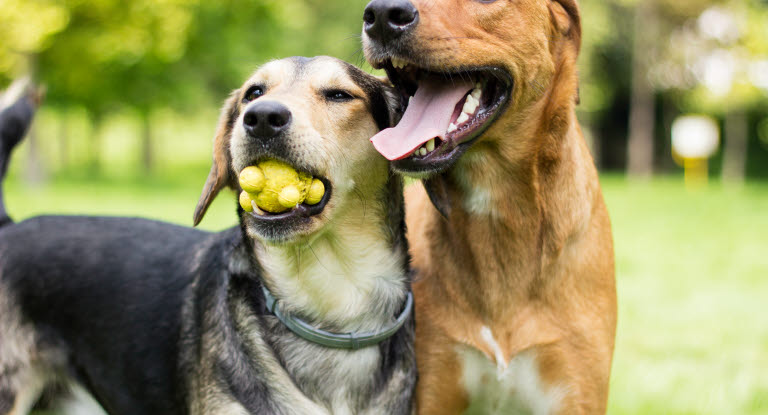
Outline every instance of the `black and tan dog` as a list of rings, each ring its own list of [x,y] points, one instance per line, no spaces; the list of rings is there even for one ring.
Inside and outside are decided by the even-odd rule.
[[[374,66],[384,68],[403,95],[404,119],[395,129],[385,131],[373,140],[379,151],[393,161],[396,170],[425,179],[424,188],[415,185],[406,191],[408,233],[415,271],[416,345],[419,373],[417,400],[419,414],[601,414],[606,410],[616,322],[616,298],[611,227],[594,164],[574,112],[578,98],[577,61],[581,38],[581,20],[576,0],[373,0],[365,10],[365,55]]]
[[[140,219],[84,217],[39,217],[0,228],[0,414],[25,414],[41,389],[51,382],[83,385],[110,414],[409,414],[415,368],[401,183],[367,140],[391,122],[390,92],[383,82],[333,58],[288,58],[265,65],[228,99],[216,134],[214,164],[194,218],[197,224],[218,192],[228,186],[237,188],[236,172],[265,158],[282,160],[325,181],[327,191],[320,205],[300,205],[280,215],[249,214],[239,209],[240,227],[216,234]]]

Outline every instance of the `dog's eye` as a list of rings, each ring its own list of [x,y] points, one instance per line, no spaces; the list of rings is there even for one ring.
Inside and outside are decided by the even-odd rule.
[[[330,90],[323,92],[327,100],[337,102],[344,102],[349,101],[355,99],[352,95],[345,91],[341,90]]]
[[[260,86],[256,86],[249,88],[249,89],[246,93],[243,100],[244,103],[250,102],[264,95],[264,88]]]

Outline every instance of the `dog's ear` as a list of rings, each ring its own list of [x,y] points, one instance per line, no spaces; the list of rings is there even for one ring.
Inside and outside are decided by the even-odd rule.
[[[551,0],[549,4],[549,9],[553,24],[554,33],[552,35],[554,39],[563,39],[567,45],[566,48],[571,50],[572,55],[572,61],[575,62],[578,57],[580,51],[582,34],[581,29],[580,11],[576,0]],[[576,105],[580,103],[578,80],[577,80],[575,96]]]
[[[378,81],[375,92],[371,97],[371,110],[375,121],[380,130],[395,126],[399,122],[402,115],[402,105],[398,94],[391,82],[387,77],[375,77]]]
[[[581,24],[579,7],[576,0],[552,0],[549,4],[549,9],[555,28],[558,32],[572,43],[575,48],[575,52],[578,54],[581,44]]]
[[[239,107],[240,91],[236,89],[227,100],[222,111],[214,138],[213,155],[213,164],[194,213],[193,221],[195,227],[200,223],[211,203],[222,189],[226,187],[235,187],[235,179],[231,169],[231,157],[229,151],[230,137],[235,122],[239,115]]]

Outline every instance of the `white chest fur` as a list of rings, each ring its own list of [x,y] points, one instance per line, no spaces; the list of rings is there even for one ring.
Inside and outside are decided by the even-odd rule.
[[[544,384],[539,374],[535,353],[530,350],[515,356],[509,361],[505,361],[503,355],[490,330],[484,327],[481,333],[483,338],[494,353],[494,356],[487,356],[479,350],[463,346],[458,352],[462,359],[463,369],[462,383],[470,398],[470,405],[464,414],[469,415],[492,414],[505,415],[543,415],[556,413],[558,406],[566,392],[565,387]]]

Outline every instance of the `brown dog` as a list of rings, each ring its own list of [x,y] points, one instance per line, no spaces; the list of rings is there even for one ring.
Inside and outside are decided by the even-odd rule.
[[[594,414],[605,413],[616,324],[616,303],[613,250],[610,223],[593,162],[573,110],[578,100],[577,60],[582,32],[576,0],[374,0],[366,7],[364,42],[367,59],[377,68],[384,68],[403,96],[404,117],[398,126],[374,137],[373,144],[400,172],[424,179],[424,188],[413,186],[407,190],[407,221],[414,265],[416,271],[417,356],[420,376],[416,402],[420,414],[490,413],[509,414]]]

